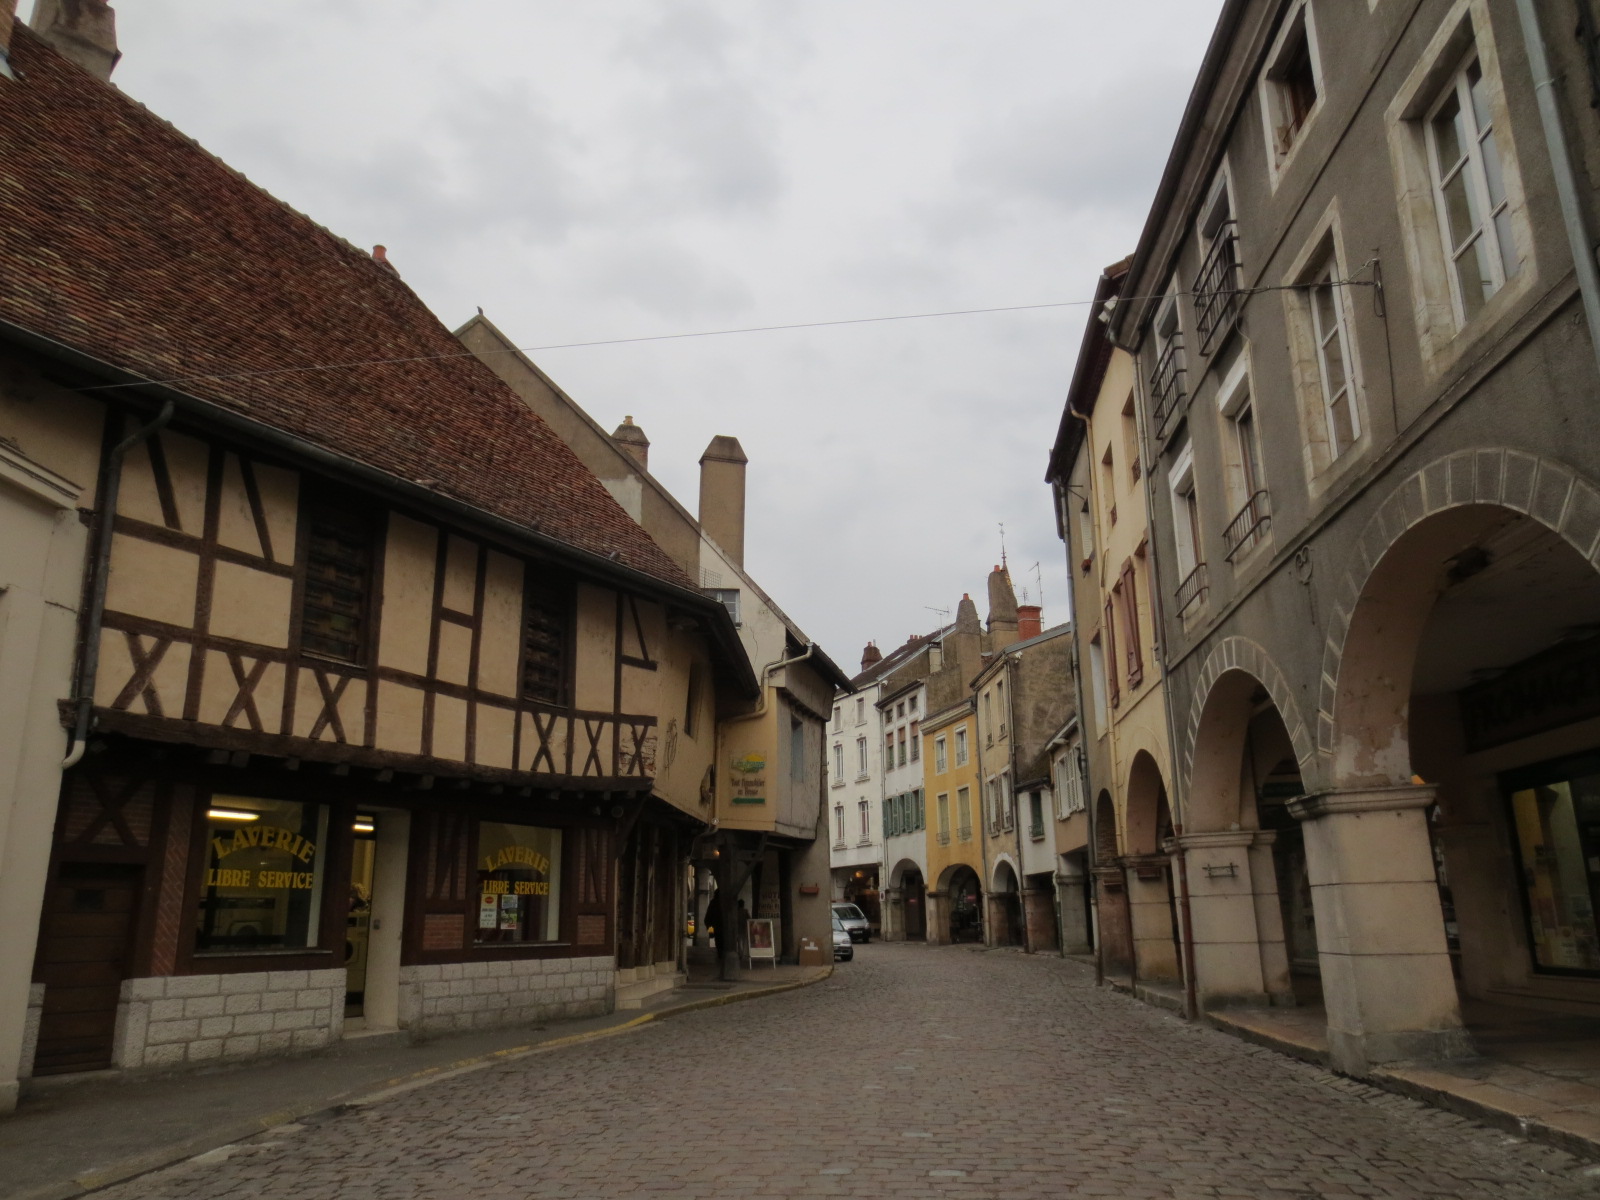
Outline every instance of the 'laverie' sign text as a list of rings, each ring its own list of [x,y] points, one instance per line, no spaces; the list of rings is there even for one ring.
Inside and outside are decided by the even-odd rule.
[[[272,826],[237,828],[230,837],[213,837],[211,847],[215,860],[219,862],[229,856],[244,850],[280,851],[303,863],[310,864],[316,853],[316,845],[290,829]],[[315,884],[315,871],[273,870],[257,870],[219,867],[207,871],[206,886],[275,889],[311,889]]]

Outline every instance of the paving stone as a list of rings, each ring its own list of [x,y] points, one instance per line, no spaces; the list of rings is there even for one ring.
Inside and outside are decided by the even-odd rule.
[[[1121,1200],[1307,1200],[1314,1197],[1448,1197],[1454,1200],[1561,1200],[1600,1196],[1600,1178],[1590,1163],[1291,1059],[1094,986],[1091,971],[1075,961],[872,943],[822,984],[747,1003],[718,1007],[643,1026],[636,1032],[507,1061],[425,1085],[375,1104],[304,1122],[288,1141],[282,1130],[97,1194],[95,1200],[459,1200],[550,1200],[680,1196],[703,1200],[809,1197],[950,1197],[1020,1200],[1096,1195]]]

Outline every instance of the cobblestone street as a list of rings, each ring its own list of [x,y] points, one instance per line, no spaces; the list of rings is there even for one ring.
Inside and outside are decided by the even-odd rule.
[[[259,1197],[338,1200],[666,1196],[705,1198],[962,1196],[967,1197],[1344,1197],[1558,1198],[1600,1195],[1600,1167],[1371,1089],[1094,988],[1090,969],[1057,959],[956,948],[871,944],[821,985],[642,1026],[637,1033],[551,1051],[449,1078],[312,1124],[285,1127],[99,1194],[106,1200]]]

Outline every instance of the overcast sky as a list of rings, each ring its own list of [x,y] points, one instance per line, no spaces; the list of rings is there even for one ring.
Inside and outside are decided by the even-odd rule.
[[[125,0],[117,16],[123,57],[114,82],[258,184],[358,246],[382,243],[405,279],[451,329],[479,307],[521,346],[1074,300],[1091,296],[1099,270],[1132,250],[1221,0],[452,0],[278,0],[274,3]],[[631,413],[652,440],[651,469],[692,511],[700,453],[714,434],[737,435],[750,459],[746,567],[804,629],[851,673],[868,638],[889,650],[971,592],[980,603],[1004,525],[1014,580],[1038,602],[1040,563],[1047,624],[1067,618],[1067,571],[1042,478],[1087,308],[1071,308],[535,352],[537,362],[607,429]]]

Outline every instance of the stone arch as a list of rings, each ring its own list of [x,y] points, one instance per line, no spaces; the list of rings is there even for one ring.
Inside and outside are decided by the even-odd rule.
[[[1004,892],[1019,893],[1021,875],[1011,854],[1003,853],[996,857],[991,876],[990,891],[997,893]]]
[[[1467,537],[1482,514],[1509,511],[1532,519],[1557,535],[1600,571],[1600,489],[1558,461],[1506,448],[1477,448],[1457,452],[1429,463],[1397,485],[1365,525],[1335,599],[1324,650],[1315,747],[1341,775],[1360,774],[1357,764],[1332,762],[1339,744],[1339,722],[1358,723],[1370,705],[1359,701],[1346,674],[1346,658],[1361,647],[1351,641],[1352,622],[1386,569],[1394,570],[1396,546],[1425,521],[1433,520],[1431,531]],[[1404,695],[1375,698],[1372,702],[1403,706],[1410,679],[1396,686]],[[1401,620],[1425,621],[1427,605],[1413,602]],[[1370,763],[1373,775],[1399,770],[1380,755]],[[1431,586],[1432,580],[1416,580],[1415,587]]]
[[[1197,740],[1206,711],[1218,698],[1213,695],[1220,680],[1231,672],[1240,672],[1265,689],[1287,728],[1295,756],[1303,775],[1309,777],[1315,761],[1316,747],[1299,711],[1294,695],[1281,671],[1264,648],[1249,638],[1234,636],[1223,639],[1214,646],[1201,668],[1193,694],[1185,737],[1183,775],[1186,782],[1185,796],[1192,794]],[[1185,827],[1192,823],[1185,813]]]
[[[1153,855],[1160,852],[1162,809],[1164,803],[1171,805],[1165,779],[1155,756],[1146,750],[1139,750],[1133,755],[1125,788],[1125,828],[1124,844],[1129,855]],[[1170,808],[1166,816],[1170,821]]]
[[[920,877],[922,868],[914,861],[906,857],[897,862],[890,872],[888,886],[894,888],[902,887],[905,882],[907,871],[915,872]]]

